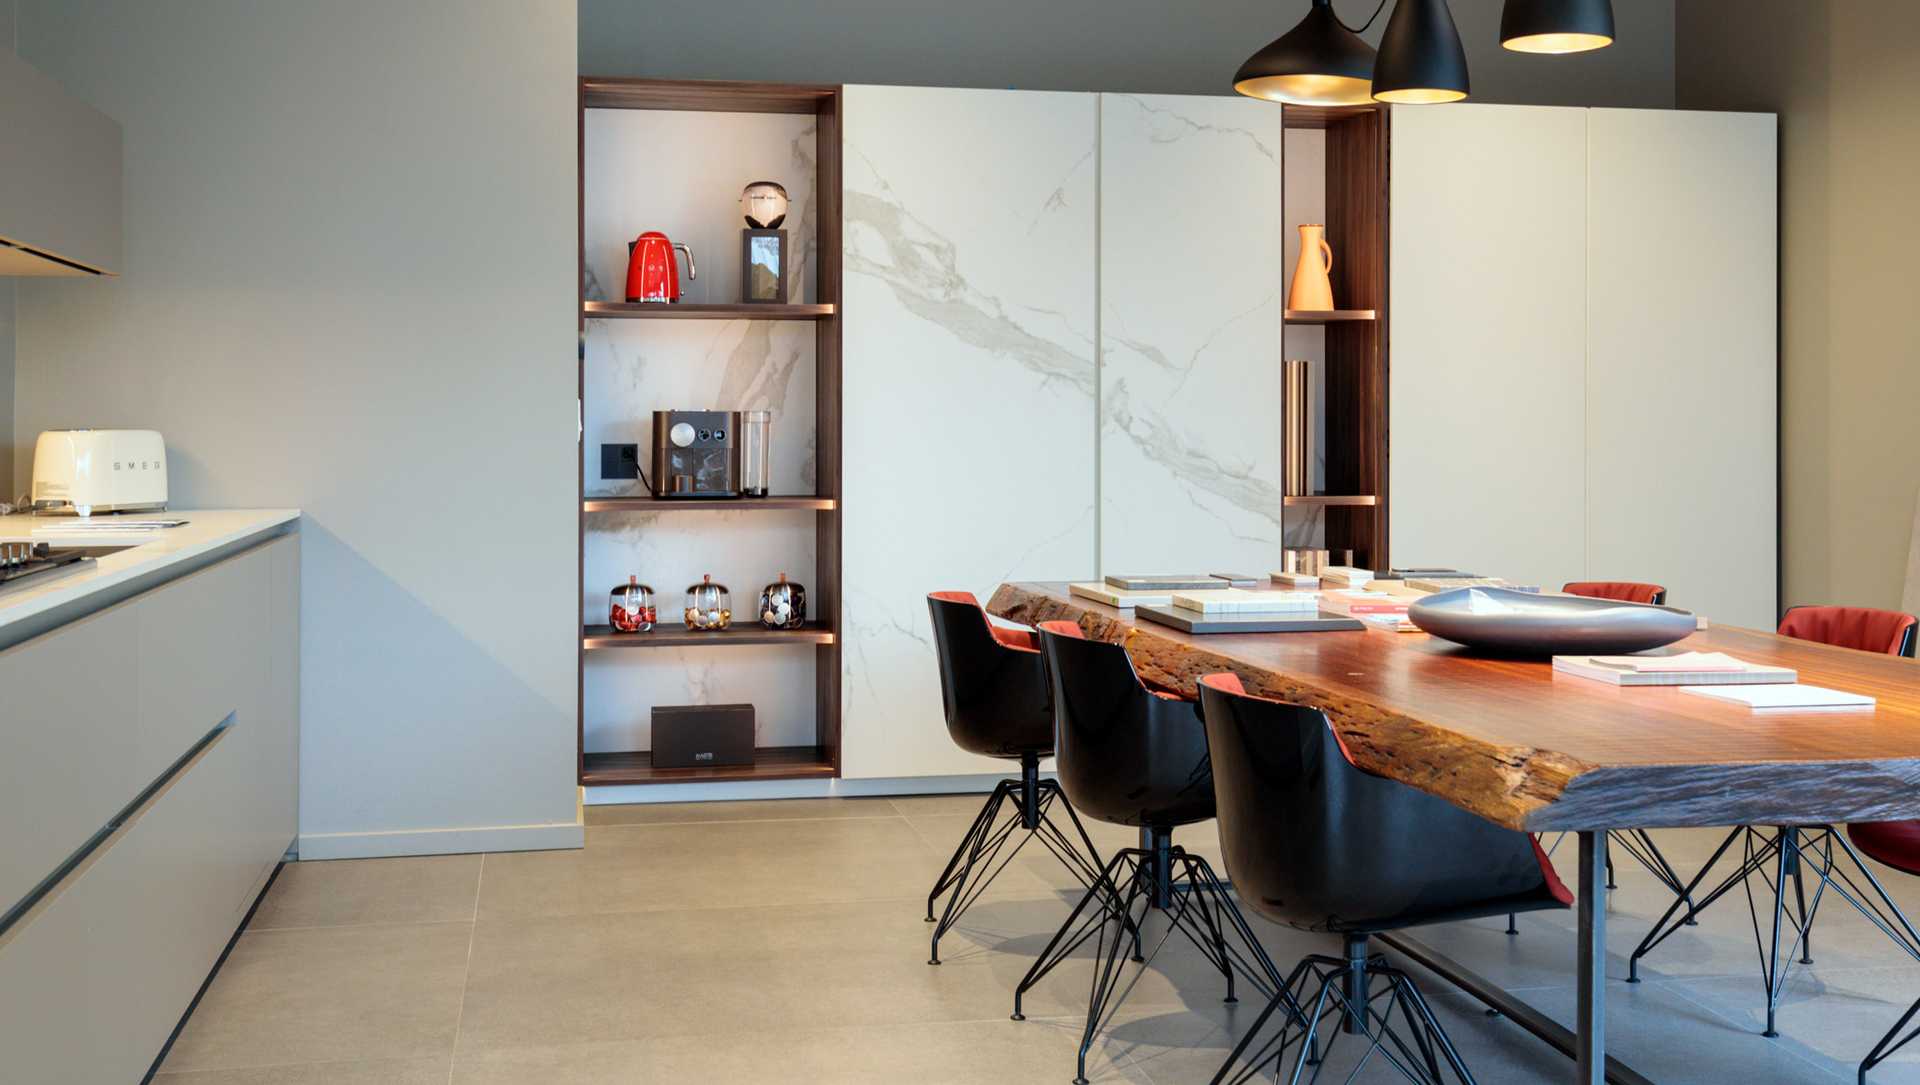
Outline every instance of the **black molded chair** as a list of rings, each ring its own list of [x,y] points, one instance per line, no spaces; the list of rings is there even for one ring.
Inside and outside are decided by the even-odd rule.
[[[1777,1037],[1778,1006],[1793,964],[1812,964],[1811,936],[1820,905],[1829,889],[1874,924],[1914,961],[1920,963],[1920,935],[1862,859],[1861,850],[1899,868],[1898,853],[1879,854],[1874,850],[1883,840],[1880,827],[1901,823],[1862,823],[1842,834],[1834,825],[1736,826],[1630,955],[1628,983],[1638,983],[1639,960],[1735,888],[1743,889],[1758,942],[1764,925],[1749,882],[1758,875],[1774,898],[1770,943],[1757,945],[1766,1004],[1766,1037]],[[1778,626],[1779,635],[1851,649],[1912,658],[1919,620],[1908,614],[1871,608],[1831,606],[1789,607]],[[1897,1031],[1920,1009],[1920,1004],[1868,1054],[1860,1069],[1861,1082],[1871,1068],[1914,1037],[1895,1043]],[[1700,886],[1737,841],[1741,844],[1739,865],[1709,892],[1695,899]],[[1786,886],[1792,883],[1795,907],[1788,909]],[[1809,896],[1806,882],[1816,882]]]
[[[926,919],[935,923],[935,906],[943,894],[947,899],[931,939],[930,964],[939,964],[939,942],[1027,843],[1038,838],[1084,884],[1095,884],[1103,862],[1056,782],[1040,778],[1039,762],[1053,753],[1053,719],[1044,666],[1033,631],[994,626],[971,593],[935,591],[928,598],[938,658],[946,723],[952,740],[967,752],[1020,762],[1021,777],[998,782],[929,893]],[[1053,819],[1056,802],[1075,833],[1069,837]]]
[[[1206,860],[1171,842],[1174,828],[1214,818],[1215,805],[1205,729],[1194,701],[1143,685],[1122,646],[1085,640],[1071,622],[1044,622],[1039,636],[1049,672],[1054,706],[1056,772],[1070,802],[1090,818],[1141,829],[1141,846],[1116,853],[1015,990],[1013,1020],[1020,1020],[1023,994],[1088,940],[1096,937],[1096,963],[1075,1083],[1086,1085],[1085,1062],[1095,1035],[1122,999],[1113,997],[1123,972],[1122,947],[1132,944],[1131,960],[1144,964],[1179,930],[1226,979],[1226,1002],[1234,1002],[1236,973],[1270,997],[1280,993],[1279,974]],[[1169,920],[1152,953],[1142,954],[1142,931],[1156,909]]]
[[[1200,680],[1226,866],[1242,901],[1255,912],[1298,929],[1342,935],[1344,956],[1311,955],[1302,961],[1212,1080],[1244,1082],[1279,1064],[1296,1045],[1294,1081],[1306,1066],[1326,1061],[1342,1033],[1366,1038],[1362,1062],[1379,1055],[1420,1085],[1443,1085],[1443,1063],[1456,1082],[1472,1085],[1473,1078],[1411,978],[1368,949],[1371,935],[1421,924],[1568,907],[1573,899],[1532,837],[1494,824],[1426,793],[1357,768],[1322,711],[1249,696],[1233,674],[1215,674]],[[1272,1013],[1288,1011],[1277,1035],[1255,1046]],[[1321,1025],[1333,1016],[1340,1024],[1331,1034]]]

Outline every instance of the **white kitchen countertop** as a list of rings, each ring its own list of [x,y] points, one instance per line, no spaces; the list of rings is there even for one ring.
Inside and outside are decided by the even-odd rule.
[[[130,546],[125,550],[96,559],[90,567],[0,589],[0,635],[10,626],[109,589],[172,567],[296,520],[301,512],[293,509],[169,510],[163,513],[136,514],[128,519],[171,518],[189,521],[180,527],[136,533],[67,531],[56,534],[35,534],[36,529],[68,527],[78,522],[73,518],[18,515],[0,516],[0,542],[45,542],[55,546]],[[108,521],[112,517],[98,516],[95,521]]]

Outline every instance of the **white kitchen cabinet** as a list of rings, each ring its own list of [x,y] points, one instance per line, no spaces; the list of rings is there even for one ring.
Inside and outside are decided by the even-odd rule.
[[[35,806],[22,824],[60,828],[53,841],[20,839],[45,834],[9,833],[0,844],[0,907],[10,907],[125,808],[130,815],[0,937],[0,1051],[7,1080],[81,1083],[140,1080],[296,834],[298,714],[298,536],[275,538],[0,653],[0,678],[29,692],[25,700],[13,701],[0,740],[8,743],[6,812],[14,813],[16,785]],[[110,766],[76,782],[82,767]],[[41,736],[31,749],[18,740],[30,732]],[[137,806],[134,800],[155,784],[155,794]],[[12,754],[32,757],[16,772]]]
[[[1639,580],[1665,585],[1672,603],[1722,622],[1771,628],[1776,611],[1775,154],[1772,116],[1466,105],[1441,109],[1395,108],[1392,118],[1391,369],[1391,552],[1396,565],[1447,565],[1553,588],[1573,579]]]
[[[944,588],[989,593],[1002,580],[1084,578],[1096,568],[1095,290],[1097,97],[1089,94],[848,86],[843,98],[843,774],[852,778],[994,772],[1005,764],[962,753],[947,738],[925,595]]]
[[[1281,322],[1283,304],[1282,111],[1271,103],[1237,97],[1101,94],[1100,104],[1099,278],[1100,292],[1100,572],[1236,571],[1260,575],[1278,567],[1283,509],[1282,438],[1275,416],[1282,401]]]
[[[1555,587],[1584,568],[1583,444],[1586,110],[1462,104],[1439,109],[1395,109],[1391,129],[1390,555],[1401,567],[1450,567]]]
[[[1777,124],[1773,115],[1598,109],[1589,113],[1587,446],[1586,491],[1589,578],[1648,580],[1668,586],[1670,602],[1723,623],[1772,630],[1777,620]]]

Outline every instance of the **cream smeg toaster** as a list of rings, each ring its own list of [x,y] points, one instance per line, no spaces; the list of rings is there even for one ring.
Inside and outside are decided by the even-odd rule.
[[[31,489],[32,510],[35,514],[88,516],[97,512],[150,511],[164,509],[168,501],[167,462],[162,434],[149,430],[77,429],[41,432],[36,440]]]

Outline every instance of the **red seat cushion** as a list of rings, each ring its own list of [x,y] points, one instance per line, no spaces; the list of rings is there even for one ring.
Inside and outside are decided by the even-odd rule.
[[[1579,596],[1647,604],[1652,604],[1665,597],[1666,589],[1659,585],[1634,582],[1571,582],[1562,587],[1565,593]]]
[[[1833,606],[1806,606],[1790,609],[1777,627],[1780,635],[1877,653],[1900,654],[1910,630],[1917,621],[1912,615],[1873,608]]]
[[[1886,865],[1910,874],[1920,874],[1920,821],[1914,820],[1857,823],[1847,826],[1848,837],[1861,852]]]
[[[1009,649],[1037,654],[1039,650],[1036,632],[1029,629],[998,626],[992,621],[972,593],[963,591],[936,591],[929,594],[929,598],[973,607],[997,643]]]

